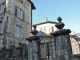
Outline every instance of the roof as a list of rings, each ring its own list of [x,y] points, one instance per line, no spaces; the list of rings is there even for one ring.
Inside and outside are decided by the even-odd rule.
[[[37,36],[49,36],[47,34],[41,31],[40,30],[37,34]]]
[[[47,21],[45,22],[38,23],[36,24],[32,24],[35,25],[39,25],[47,23],[55,23],[56,24],[58,22]]]
[[[30,0],[28,0],[31,4],[32,9],[36,9],[33,2]]]

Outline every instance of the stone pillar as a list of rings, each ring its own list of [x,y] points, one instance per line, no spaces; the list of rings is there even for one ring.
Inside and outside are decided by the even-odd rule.
[[[50,34],[53,36],[54,36],[55,45],[56,53],[56,60],[72,60],[72,50],[70,40],[69,33],[72,32],[68,29],[63,29],[64,25],[65,24],[60,21],[62,20],[59,16],[58,19],[59,22],[55,25],[59,30],[53,33]]]
[[[39,46],[40,48],[39,43],[39,38],[36,34],[39,32],[36,30],[36,26],[33,26],[34,28],[35,29],[30,32],[34,35],[32,36],[28,38],[27,37],[28,43],[28,60],[39,60],[39,53],[40,55],[39,50],[40,50]]]

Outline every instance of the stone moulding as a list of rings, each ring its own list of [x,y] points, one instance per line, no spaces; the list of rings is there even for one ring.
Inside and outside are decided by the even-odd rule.
[[[32,36],[28,38],[25,39],[30,41],[35,40],[39,40],[39,37],[37,36]]]
[[[60,30],[50,34],[52,36],[56,36],[64,34],[65,34],[69,33],[67,34],[71,33],[70,29],[63,29],[61,30]]]

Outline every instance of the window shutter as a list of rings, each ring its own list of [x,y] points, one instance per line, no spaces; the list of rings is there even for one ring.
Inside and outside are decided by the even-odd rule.
[[[23,11],[23,20],[25,20],[25,11]]]
[[[15,16],[17,16],[17,4],[15,7]]]

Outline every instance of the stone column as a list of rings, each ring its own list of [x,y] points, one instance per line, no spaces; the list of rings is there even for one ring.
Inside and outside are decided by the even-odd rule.
[[[39,60],[39,48],[40,50],[39,46],[40,48],[39,43],[39,38],[36,34],[39,32],[36,30],[36,26],[33,26],[34,28],[35,29],[30,32],[34,35],[32,36],[28,38],[27,37],[28,43],[28,60]]]
[[[64,25],[65,24],[61,22],[62,18],[61,20],[61,17],[58,17],[58,20],[59,22],[55,25],[59,30],[53,33],[50,34],[53,36],[54,36],[55,45],[56,53],[56,60],[72,60],[72,50],[70,40],[69,33],[72,32],[68,29],[63,29]]]

